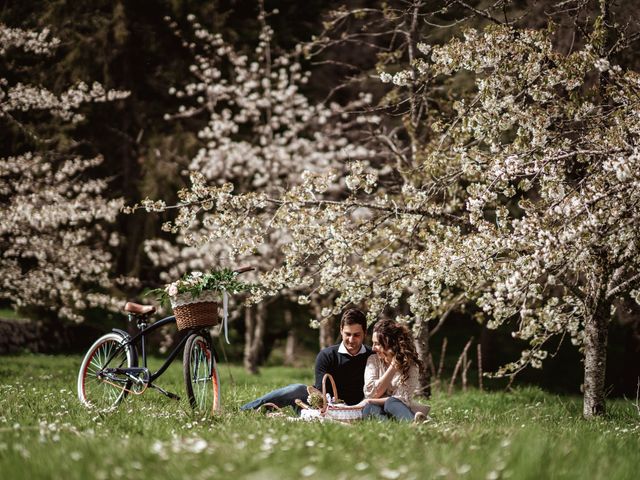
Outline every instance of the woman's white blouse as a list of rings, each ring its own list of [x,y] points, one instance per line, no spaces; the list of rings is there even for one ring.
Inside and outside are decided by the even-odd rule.
[[[408,406],[412,406],[412,400],[419,385],[419,371],[417,366],[413,365],[410,369],[408,377],[404,383],[401,378],[401,372],[396,372],[392,379],[389,387],[382,397],[388,396],[392,396],[399,399]],[[388,368],[381,359],[375,353],[368,357],[364,375],[364,392],[365,398],[372,398],[373,393],[377,387],[379,380]]]

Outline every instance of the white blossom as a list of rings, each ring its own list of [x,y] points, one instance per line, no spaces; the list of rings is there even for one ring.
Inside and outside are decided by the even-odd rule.
[[[50,309],[58,316],[82,322],[81,311],[91,306],[117,308],[117,301],[106,293],[114,285],[109,275],[112,259],[105,244],[118,245],[118,236],[107,232],[105,225],[114,221],[122,203],[121,199],[109,199],[104,196],[107,186],[106,179],[85,179],[85,172],[103,163],[100,156],[88,159],[66,154],[62,151],[47,150],[43,151],[20,151],[0,159],[0,207],[2,218],[0,226],[0,298],[19,308],[34,306]],[[31,133],[23,122],[29,122],[29,114],[35,111],[45,112],[64,121],[79,122],[82,118],[77,109],[87,103],[109,101],[126,97],[128,92],[106,90],[98,83],[88,84],[81,82],[57,95],[43,87],[0,78],[0,120],[11,115],[11,128],[6,126],[3,134],[12,135],[12,127]],[[27,53],[43,55],[51,54],[60,42],[50,37],[47,29],[38,32],[6,27],[0,23],[0,57],[7,57],[15,48]]]

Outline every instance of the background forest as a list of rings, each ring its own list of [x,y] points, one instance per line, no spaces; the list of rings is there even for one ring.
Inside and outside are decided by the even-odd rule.
[[[234,304],[228,357],[255,373],[264,362],[309,365],[317,348],[335,343],[340,309],[355,303],[375,316],[383,314],[410,322],[429,370],[424,385],[457,367],[476,380],[479,357],[486,373],[503,368],[504,380],[485,380],[485,386],[502,386],[511,380],[535,383],[553,391],[577,393],[584,389],[584,347],[599,338],[594,358],[606,358],[606,380],[595,380],[606,395],[635,397],[640,376],[639,240],[637,226],[640,173],[637,124],[640,62],[638,2],[586,1],[285,1],[31,0],[0,3],[0,122],[3,136],[0,145],[0,352],[82,352],[98,333],[124,322],[118,310],[126,298],[149,302],[142,294],[192,270],[255,265],[265,291],[261,301],[247,308],[240,297]],[[156,342],[166,346],[176,333],[169,330]]]

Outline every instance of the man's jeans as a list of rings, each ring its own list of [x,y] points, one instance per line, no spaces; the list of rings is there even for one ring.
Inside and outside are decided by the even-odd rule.
[[[363,410],[363,418],[370,418],[384,421],[390,418],[394,418],[400,421],[413,421],[414,415],[412,411],[400,399],[393,397],[389,397],[383,405],[367,404]]]
[[[245,410],[256,409],[266,403],[272,403],[280,407],[292,406],[297,411],[299,411],[299,407],[295,404],[295,400],[299,399],[306,402],[308,397],[307,386],[303,384],[291,384],[268,393],[265,395],[240,407],[240,410]]]

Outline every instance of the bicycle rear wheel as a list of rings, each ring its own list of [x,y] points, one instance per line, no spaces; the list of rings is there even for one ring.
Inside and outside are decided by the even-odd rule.
[[[184,380],[188,399],[193,409],[198,411],[215,413],[221,409],[220,382],[217,367],[210,340],[202,334],[195,333],[190,335],[185,346],[183,361]]]
[[[115,373],[105,374],[104,369],[134,367],[136,362],[135,352],[131,345],[123,347],[126,340],[123,335],[113,332],[100,337],[89,349],[82,362],[77,379],[77,391],[79,399],[84,406],[106,410],[114,408],[124,399],[131,388],[131,380],[124,375]]]

